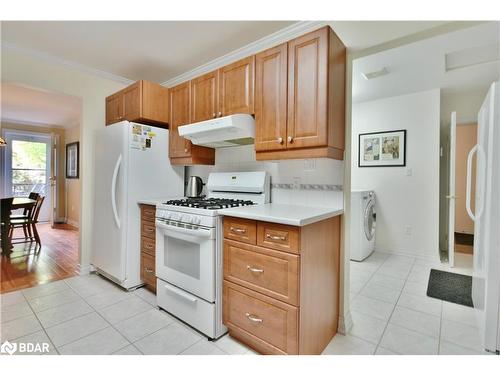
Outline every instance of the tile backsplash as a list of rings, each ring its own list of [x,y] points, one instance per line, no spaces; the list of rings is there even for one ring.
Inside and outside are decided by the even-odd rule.
[[[342,190],[343,178],[343,162],[331,159],[314,159],[267,161],[256,161],[254,145],[222,148],[216,150],[216,162],[214,166],[191,166],[186,168],[186,178],[193,175],[200,176],[206,182],[210,172],[235,172],[258,171],[267,171],[271,177],[271,201],[275,203],[304,205],[311,206],[322,206],[343,207],[343,194]]]

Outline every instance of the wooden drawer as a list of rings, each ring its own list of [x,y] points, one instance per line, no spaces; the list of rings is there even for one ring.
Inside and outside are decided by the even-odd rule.
[[[143,237],[147,237],[151,239],[155,240],[156,236],[156,231],[155,224],[150,222],[144,221],[143,221],[141,225],[141,234]]]
[[[257,245],[273,249],[294,253],[299,253],[299,228],[297,227],[287,225],[264,222],[257,222]]]
[[[141,220],[144,221],[155,222],[156,207],[155,206],[145,205],[141,205]]]
[[[298,354],[298,308],[276,300],[224,280],[223,321],[230,331],[239,332],[245,335],[245,341],[263,353],[276,354]]]
[[[224,237],[230,239],[246,243],[252,244],[256,245],[256,221],[252,220],[224,216]]]
[[[236,242],[225,239],[224,244],[224,277],[225,279],[282,301],[297,306],[299,301],[298,297],[299,279],[299,256],[282,252]]]
[[[140,273],[142,281],[146,283],[151,289],[156,290],[156,286],[155,265],[155,258],[145,253],[141,253],[141,271]]]
[[[152,239],[148,237],[142,236],[141,239],[141,252],[146,253],[154,257],[155,255],[155,239]]]

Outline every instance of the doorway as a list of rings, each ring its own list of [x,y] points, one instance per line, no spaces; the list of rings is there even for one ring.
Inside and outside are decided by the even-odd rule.
[[[6,196],[21,197],[27,197],[32,191],[46,197],[42,206],[39,216],[39,222],[53,222],[57,202],[53,199],[55,184],[50,183],[54,180],[54,174],[55,166],[52,161],[52,139],[51,135],[43,134],[32,132],[10,131],[5,131],[5,137],[7,144],[5,158],[5,184],[4,191]]]

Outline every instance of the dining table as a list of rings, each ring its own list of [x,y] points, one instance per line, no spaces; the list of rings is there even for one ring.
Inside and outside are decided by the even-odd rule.
[[[25,197],[14,197],[12,203],[11,210],[24,209],[28,209],[32,207],[36,204],[36,200]],[[9,226],[5,225],[6,226],[2,226],[2,231],[1,235],[2,239],[2,254],[8,254],[11,252],[12,244],[10,243],[10,239],[8,235],[9,230]]]

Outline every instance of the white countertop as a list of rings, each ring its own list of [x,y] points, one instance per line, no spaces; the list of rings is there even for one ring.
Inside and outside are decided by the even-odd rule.
[[[161,198],[147,198],[139,200],[138,201],[137,203],[140,204],[151,205],[156,206],[157,204],[167,202],[168,200],[175,199],[179,199],[179,197],[165,197]]]
[[[260,205],[237,207],[217,210],[222,215],[249,219],[298,226],[303,226],[336,216],[343,214],[343,208],[327,207],[317,207],[294,205],[269,203]]]

